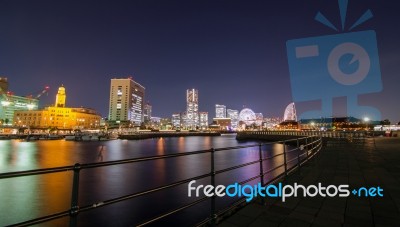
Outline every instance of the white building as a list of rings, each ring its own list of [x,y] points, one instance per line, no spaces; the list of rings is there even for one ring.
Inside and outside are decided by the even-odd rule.
[[[216,104],[215,106],[216,114],[216,118],[225,118],[227,117],[226,112],[226,107],[227,106],[223,105]]]
[[[231,120],[231,125],[232,129],[236,130],[238,126],[239,122],[239,111],[237,110],[227,109],[227,118],[230,118]]]

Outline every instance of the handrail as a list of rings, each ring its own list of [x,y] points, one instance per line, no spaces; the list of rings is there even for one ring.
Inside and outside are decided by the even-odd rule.
[[[55,173],[67,171],[73,171],[72,195],[71,200],[71,209],[14,224],[12,224],[18,226],[26,226],[45,222],[67,216],[70,216],[70,226],[77,226],[77,217],[79,213],[142,196],[174,187],[187,183],[193,180],[198,180],[210,177],[212,185],[215,187],[215,177],[216,175],[256,164],[260,164],[260,173],[253,177],[244,180],[238,184],[244,184],[259,179],[262,185],[268,185],[286,176],[291,172],[299,168],[306,162],[320,151],[322,147],[322,137],[312,135],[304,137],[274,142],[261,143],[242,146],[228,147],[188,152],[135,158],[120,160],[95,163],[78,164],[67,166],[3,173],[0,174],[0,179]],[[180,157],[201,154],[210,154],[211,168],[209,173],[204,174],[149,189],[98,202],[91,204],[80,206],[78,202],[79,182],[80,171],[86,169],[133,163]],[[259,155],[259,159],[215,171],[215,152],[219,152],[252,147],[258,147]],[[202,224],[206,220],[213,226],[217,223],[217,217],[233,209],[238,205],[243,203],[243,198],[239,199],[240,202],[233,206],[217,211],[215,207],[215,196],[210,198],[204,197],[159,215],[139,224],[140,227],[149,224],[198,204],[211,198],[210,217],[201,222]],[[268,145],[282,143],[284,152],[266,157],[262,157],[262,147]],[[263,162],[284,155],[284,163],[274,167],[266,171],[263,170]],[[264,182],[265,175],[274,171],[284,166],[285,171],[267,182]],[[299,151],[296,157],[288,160],[286,156],[290,153],[295,151]],[[297,146],[292,149],[286,150],[286,144],[296,142]],[[288,164],[297,160],[297,164],[288,168]]]

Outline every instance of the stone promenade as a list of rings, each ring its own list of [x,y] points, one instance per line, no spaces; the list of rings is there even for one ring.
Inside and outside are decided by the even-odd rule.
[[[305,186],[312,185],[318,185],[319,181],[323,185],[335,185],[346,184],[350,185],[350,190],[361,187],[383,187],[383,197],[358,197],[352,194],[348,197],[343,198],[337,197],[332,198],[326,197],[309,197],[287,198],[286,202],[282,202],[278,199],[266,198],[265,204],[261,204],[260,200],[251,203],[220,223],[220,227],[239,226],[400,226],[400,138],[368,138],[362,143],[347,143],[341,144],[329,143],[313,160],[301,167],[300,171],[292,174],[282,183],[292,185],[296,182]]]

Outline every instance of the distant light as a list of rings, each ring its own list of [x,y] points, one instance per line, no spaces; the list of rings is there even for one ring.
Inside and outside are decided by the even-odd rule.
[[[365,117],[364,120],[366,122],[370,121],[371,120],[367,117]]]

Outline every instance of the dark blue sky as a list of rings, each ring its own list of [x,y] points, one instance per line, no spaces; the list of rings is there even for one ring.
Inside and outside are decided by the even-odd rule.
[[[26,95],[40,90],[48,84],[51,88],[49,95],[41,98],[41,105],[53,103],[58,86],[64,83],[67,93],[67,105],[92,107],[106,117],[108,113],[108,106],[110,79],[131,76],[146,88],[146,98],[153,105],[153,116],[169,117],[173,113],[185,110],[185,93],[188,88],[198,88],[200,111],[209,111],[209,118],[215,115],[214,104],[225,104],[227,108],[240,109],[244,105],[267,116],[282,116],[285,106],[292,101],[292,96],[286,50],[286,40],[339,33],[315,21],[314,17],[319,10],[338,27],[340,23],[338,4],[336,0],[250,1],[233,0],[163,1],[148,0],[134,1],[108,1],[0,0],[0,75],[8,77],[11,90],[18,95]],[[397,123],[400,119],[399,90],[400,78],[397,74],[400,70],[400,33],[398,29],[400,22],[398,1],[349,0],[347,21],[354,22],[367,8],[372,10],[374,17],[353,31],[376,30],[383,86],[383,92],[359,96],[360,103],[378,108],[383,116]],[[341,115],[345,100],[339,98],[334,102],[337,107],[335,114]],[[318,103],[297,103],[299,113]]]

